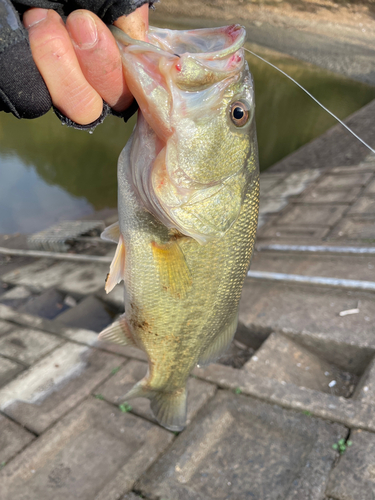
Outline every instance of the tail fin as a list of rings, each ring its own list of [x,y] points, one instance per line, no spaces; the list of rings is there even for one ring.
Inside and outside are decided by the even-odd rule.
[[[146,379],[145,378],[140,381],[124,396],[124,400],[127,400],[138,397],[145,397],[151,400],[151,408],[154,415],[159,424],[171,431],[182,431],[186,425],[186,420],[187,406],[186,402],[187,398],[187,393],[186,388],[178,389],[172,392],[162,392],[148,388]]]
[[[164,427],[172,431],[182,431],[186,425],[186,420],[187,406],[186,401],[187,397],[186,388],[183,388],[170,393],[159,392],[155,392],[151,400],[151,408],[157,421]]]

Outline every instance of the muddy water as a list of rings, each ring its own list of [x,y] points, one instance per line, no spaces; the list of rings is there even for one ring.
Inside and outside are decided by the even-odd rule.
[[[63,127],[52,112],[36,120],[18,120],[8,114],[0,113],[0,233],[30,233],[43,229],[60,220],[78,218],[106,207],[115,207],[117,203],[116,168],[117,157],[129,137],[135,122],[134,117],[126,124],[118,118],[110,117],[91,134]],[[264,170],[283,157],[330,128],[335,122],[315,104],[299,89],[276,71],[249,55],[248,62],[254,77],[256,96],[256,113],[261,169]],[[258,48],[258,52],[285,71],[298,81],[339,117],[344,118],[375,98],[375,88],[342,77],[288,57],[280,56]]]

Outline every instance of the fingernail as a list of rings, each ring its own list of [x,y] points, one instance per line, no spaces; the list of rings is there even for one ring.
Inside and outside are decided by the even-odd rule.
[[[24,24],[27,29],[28,29],[46,19],[48,13],[48,9],[37,8],[33,8],[25,13],[23,19]]]
[[[69,23],[67,24],[68,30],[74,42],[82,49],[87,49],[91,47],[97,43],[98,35],[96,25],[94,19],[89,15],[91,14],[85,12],[75,11],[69,17]]]

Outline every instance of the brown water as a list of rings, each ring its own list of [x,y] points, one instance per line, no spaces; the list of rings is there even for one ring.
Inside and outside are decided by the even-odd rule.
[[[11,115],[0,112],[0,234],[17,232],[30,233],[43,229],[60,220],[75,219],[106,207],[117,207],[116,165],[119,154],[129,137],[135,122],[135,116],[126,124],[118,118],[110,117],[91,134],[63,127],[54,114],[50,113],[36,120],[17,120]],[[248,54],[249,67],[254,76],[256,97],[256,114],[261,170],[266,169],[277,161],[319,135],[336,123],[329,115],[322,110],[291,82],[264,63]],[[260,54],[292,76],[341,119],[349,115],[375,98],[375,88],[342,77],[288,57],[277,56],[258,50]]]

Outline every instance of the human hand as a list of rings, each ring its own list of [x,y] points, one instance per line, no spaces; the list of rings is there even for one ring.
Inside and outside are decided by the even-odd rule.
[[[92,123],[101,115],[104,100],[116,111],[123,111],[132,103],[133,98],[127,86],[123,73],[120,53],[114,38],[105,24],[93,13],[86,10],[76,10],[69,15],[65,25],[61,17],[53,10],[34,8],[25,12],[23,22],[28,31],[33,58],[46,84],[55,107],[63,114],[78,124],[85,125]],[[134,38],[144,39],[148,26],[148,4],[144,4],[131,14],[119,18],[114,24]]]
[[[111,110],[108,104],[102,105],[101,96],[108,100],[115,110],[125,109],[131,100],[120,72],[121,63],[112,37],[99,18],[107,24],[115,24],[134,38],[143,38],[148,26],[148,12],[147,5],[152,5],[155,0],[117,0],[113,2],[106,0],[77,0],[73,3],[65,0],[0,0],[0,111],[11,112],[18,118],[36,118],[46,113],[51,107],[52,103],[49,90],[52,92],[56,113],[63,122],[78,128],[90,128],[101,122]],[[73,44],[66,26],[60,16],[64,19],[71,14],[75,6],[79,6],[91,12],[84,11],[93,18],[97,31],[97,36],[90,45],[80,46],[81,40]],[[43,69],[50,88],[48,89],[34,61],[30,48],[28,32],[19,20],[24,12],[25,22],[30,28],[38,62]],[[72,34],[76,26],[84,23],[83,11],[79,11],[68,21]],[[126,120],[137,109],[134,100],[130,108],[119,114]],[[31,2],[36,7],[42,5],[47,6],[53,10],[35,8],[27,11]],[[89,121],[92,117],[97,118],[100,109],[104,109],[100,117],[93,123]],[[135,12],[135,6],[142,6]],[[78,125],[74,120],[86,125]],[[79,34],[82,28],[77,28]],[[107,57],[103,56],[107,50]],[[96,55],[100,56],[96,62]]]

